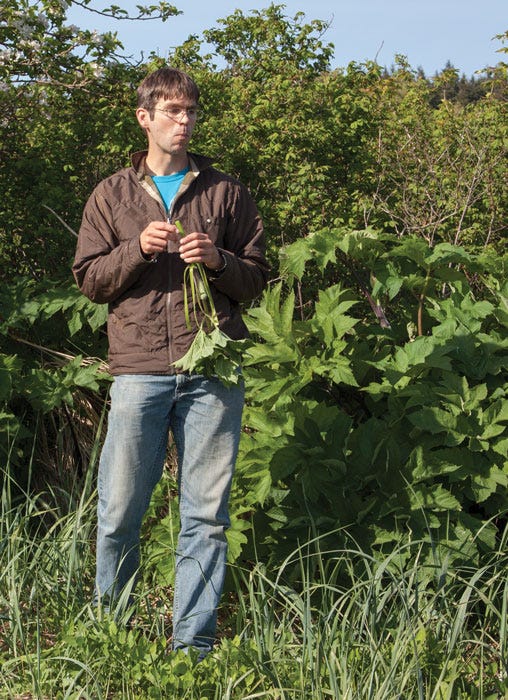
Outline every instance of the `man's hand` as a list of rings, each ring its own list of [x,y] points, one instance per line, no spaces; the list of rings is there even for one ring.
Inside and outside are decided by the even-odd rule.
[[[187,235],[181,239],[179,249],[180,256],[186,263],[201,262],[211,270],[218,270],[224,266],[223,258],[214,244],[206,233],[198,232],[194,232]]]
[[[180,240],[180,235],[175,225],[162,221],[153,221],[141,232],[139,240],[142,253],[147,256],[153,255],[167,250],[168,242],[171,241],[176,242]]]

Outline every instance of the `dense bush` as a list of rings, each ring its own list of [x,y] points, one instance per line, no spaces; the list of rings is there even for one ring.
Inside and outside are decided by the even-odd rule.
[[[110,378],[106,371],[105,307],[89,303],[72,284],[70,268],[82,207],[95,182],[122,166],[144,142],[133,116],[135,86],[146,73],[166,62],[154,55],[138,66],[118,54],[121,46],[113,33],[98,35],[66,24],[67,2],[6,0],[0,13],[0,431],[0,694],[16,697],[82,697],[291,698],[368,697],[500,697],[506,693],[506,515],[508,510],[507,355],[508,297],[506,239],[507,65],[501,62],[477,80],[466,81],[450,66],[430,80],[399,57],[390,73],[373,62],[330,70],[333,47],[322,42],[327,23],[286,17],[278,4],[246,16],[239,10],[203,35],[213,52],[203,55],[200,38],[192,36],[169,54],[169,62],[192,73],[202,89],[202,116],[192,145],[250,186],[265,220],[273,280],[260,302],[244,314],[253,336],[245,348],[244,373],[247,385],[245,424],[231,501],[230,570],[217,653],[196,669],[193,658],[166,654],[178,516],[172,452],[143,527],[143,578],[136,605],[137,630],[128,631],[111,619],[98,619],[89,606],[92,584],[96,461],[102,443]],[[168,18],[178,10],[164,2],[138,11]],[[123,17],[125,11],[115,6],[102,12]]]
[[[269,289],[261,305],[246,316],[252,333],[260,340],[247,351],[246,370],[250,401],[244,418],[249,429],[243,438],[236,499],[261,504],[254,518],[256,549],[264,542],[269,557],[281,558],[289,548],[313,534],[335,530],[332,542],[353,540],[366,551],[386,553],[412,536],[426,542],[425,557],[478,562],[482,552],[494,549],[507,512],[508,455],[507,296],[506,271],[508,260],[489,251],[477,256],[444,242],[430,249],[422,239],[337,230],[323,230],[282,250],[282,270],[286,282]],[[295,297],[290,284],[295,278],[305,280],[305,268],[312,267],[322,272],[339,257],[359,275],[368,272],[369,285],[351,290],[338,283],[321,290],[315,303],[307,305],[303,319],[294,318]]]
[[[505,349],[505,258],[498,256],[506,229],[506,66],[502,63],[484,78],[482,94],[470,101],[447,99],[455,75],[450,67],[430,81],[399,57],[391,74],[374,64],[352,64],[343,70],[329,70],[333,47],[322,42],[325,23],[285,17],[281,5],[247,15],[237,11],[204,37],[216,51],[203,57],[199,40],[194,36],[172,52],[171,61],[193,73],[203,90],[203,116],[193,147],[216,156],[220,165],[248,183],[262,209],[276,279],[279,250],[283,250],[279,284],[274,281],[258,309],[246,316],[256,340],[245,360],[250,398],[234,503],[235,515],[231,551],[238,556],[253,512],[260,539],[275,548],[307,535],[308,528],[344,528],[368,548],[402,538],[407,531],[449,542],[464,553],[468,537],[476,538],[470,552],[491,546],[496,523],[488,521],[505,511],[503,492],[506,476],[504,353]],[[69,269],[81,208],[95,181],[127,162],[129,151],[143,144],[133,116],[134,88],[143,74],[165,61],[154,56],[138,67],[118,58],[115,35],[96,36],[65,24],[65,4],[20,5],[13,0],[6,5],[0,68],[0,129],[10,152],[0,163],[0,182],[3,191],[0,248],[4,285],[1,291],[0,441],[2,453],[23,484],[30,476],[26,464],[38,459],[37,474],[54,487],[87,472],[87,445],[94,445],[106,396],[104,308],[91,305],[72,287]],[[384,234],[352,233],[368,224]],[[163,18],[175,9],[163,7]]]

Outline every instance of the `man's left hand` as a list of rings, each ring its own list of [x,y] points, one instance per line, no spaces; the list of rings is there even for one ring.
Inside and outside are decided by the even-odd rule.
[[[223,258],[214,244],[206,233],[200,232],[194,232],[187,235],[180,240],[179,253],[181,257],[186,263],[201,262],[211,270],[217,270],[223,267]]]

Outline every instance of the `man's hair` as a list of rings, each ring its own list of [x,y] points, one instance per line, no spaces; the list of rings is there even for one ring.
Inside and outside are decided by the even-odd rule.
[[[137,90],[137,107],[148,110],[152,119],[155,106],[160,99],[185,98],[193,102],[198,103],[200,94],[198,86],[187,74],[182,71],[168,67],[164,67],[150,74],[142,81]]]

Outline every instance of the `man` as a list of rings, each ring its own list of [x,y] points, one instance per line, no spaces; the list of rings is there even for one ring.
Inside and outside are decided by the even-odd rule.
[[[96,600],[107,607],[133,586],[138,568],[140,527],[153,490],[161,477],[170,429],[178,454],[180,527],[177,549],[173,617],[173,649],[196,647],[201,659],[211,650],[215,634],[217,610],[225,574],[229,492],[239,441],[243,403],[243,385],[225,386],[217,378],[179,373],[173,363],[185,354],[197,329],[188,330],[184,313],[183,273],[186,265],[195,261],[205,265],[222,331],[235,340],[248,335],[238,305],[259,296],[266,284],[268,272],[262,223],[253,200],[242,183],[212,167],[210,159],[187,151],[197,116],[200,89],[184,72],[165,67],[149,75],[138,88],[137,120],[146,133],[148,149],[132,156],[132,164],[98,184],[84,210],[73,269],[78,286],[92,301],[109,304],[108,329],[110,371],[114,377],[107,434],[99,465]],[[187,235],[182,237],[173,222],[180,220]]]

